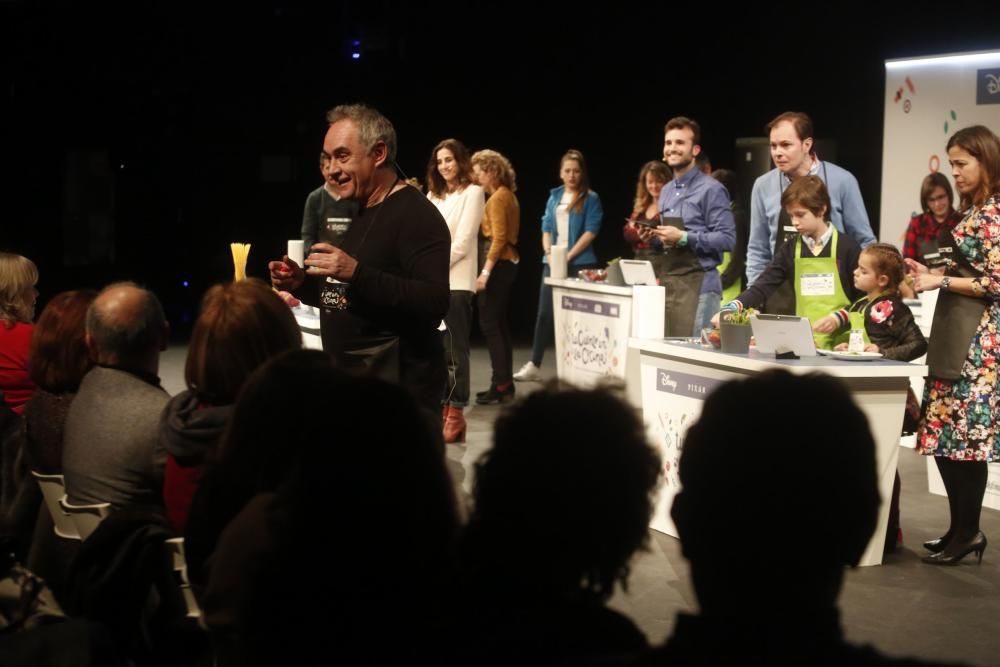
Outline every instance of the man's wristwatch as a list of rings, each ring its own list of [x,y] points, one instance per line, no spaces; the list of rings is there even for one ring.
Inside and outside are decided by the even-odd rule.
[[[943,276],[941,283],[941,288],[944,290],[950,290],[951,278],[950,276]]]

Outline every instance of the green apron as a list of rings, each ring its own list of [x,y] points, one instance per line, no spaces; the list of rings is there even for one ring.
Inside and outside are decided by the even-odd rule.
[[[867,334],[865,323],[865,319],[867,312],[872,304],[878,297],[871,299],[867,296],[865,296],[855,302],[850,306],[848,314],[849,318],[849,328],[845,331],[839,332],[835,332],[835,339],[834,344],[849,343],[850,335],[851,331],[858,329],[862,330],[864,345],[868,346],[871,342]]]
[[[723,289],[721,300],[722,304],[730,303],[736,299],[742,291],[742,285],[740,280],[738,280],[728,287]],[[723,255],[723,259],[717,268],[720,276],[724,273],[732,259],[732,253],[727,251]]]
[[[811,325],[827,315],[850,305],[840,280],[836,257],[837,253],[838,232],[834,227],[830,242],[830,257],[802,257],[803,242],[801,236],[796,241],[794,259],[795,315],[807,317]],[[815,332],[814,336],[817,348],[824,349],[833,349],[836,333],[826,334]]]

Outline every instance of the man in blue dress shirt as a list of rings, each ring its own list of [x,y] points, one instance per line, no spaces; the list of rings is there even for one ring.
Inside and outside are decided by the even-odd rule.
[[[658,203],[662,223],[656,228],[640,228],[640,235],[655,250],[665,254],[660,279],[666,290],[666,336],[698,336],[702,328],[709,327],[711,318],[720,306],[722,288],[717,266],[721,263],[724,252],[733,250],[735,243],[735,226],[728,193],[723,185],[696,168],[695,158],[701,151],[701,131],[698,123],[686,117],[674,117],[666,123],[663,157],[673,174],[673,180],[662,189]]]
[[[793,179],[807,175],[816,175],[825,182],[831,199],[831,209],[828,214],[830,220],[840,233],[845,233],[864,247],[876,242],[856,179],[851,173],[832,163],[820,160],[814,151],[814,133],[812,119],[803,112],[784,112],[768,124],[771,157],[776,167],[755,180],[751,197],[751,220],[746,270],[749,283],[753,283],[770,262],[778,245],[787,237],[796,236],[794,228],[784,230],[791,225],[781,207],[781,195]]]

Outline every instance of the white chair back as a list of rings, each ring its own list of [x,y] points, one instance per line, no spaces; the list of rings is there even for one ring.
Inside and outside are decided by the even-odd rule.
[[[35,471],[31,471],[41,490],[46,505],[53,521],[55,535],[67,539],[80,539],[76,526],[72,519],[62,508],[59,501],[65,494],[64,477],[60,474],[43,474]]]
[[[193,592],[188,578],[186,561],[184,549],[184,537],[170,538],[165,542],[169,552],[173,569],[175,573],[185,604],[188,618],[201,619],[201,611]]]
[[[59,501],[60,507],[69,515],[76,527],[79,539],[86,540],[93,532],[104,518],[110,514],[110,503],[101,503],[82,505],[75,505],[68,502],[67,496],[63,495]]]

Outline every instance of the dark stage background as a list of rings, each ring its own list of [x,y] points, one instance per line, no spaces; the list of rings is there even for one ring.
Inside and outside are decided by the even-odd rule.
[[[58,291],[128,278],[144,283],[161,295],[178,336],[187,333],[205,287],[231,277],[230,241],[252,242],[249,274],[265,277],[266,260],[280,256],[286,239],[297,237],[305,195],[321,183],[317,167],[326,109],[339,103],[364,101],[382,110],[398,128],[401,168],[423,180],[430,149],[440,138],[456,136],[473,149],[492,147],[509,156],[518,172],[523,257],[511,319],[519,339],[530,339],[540,270],[540,218],[549,188],[558,185],[558,158],[572,146],[588,157],[592,185],[602,196],[607,217],[596,248],[604,261],[626,253],[620,232],[641,163],[661,156],[663,123],[672,115],[691,115],[705,128],[703,144],[715,167],[734,167],[734,139],[762,135],[765,122],[784,109],[804,110],[814,116],[818,137],[836,142],[836,161],[856,175],[877,232],[885,58],[1000,48],[996,8],[986,3],[919,4],[821,3],[788,11],[776,3],[730,7],[721,3],[612,3],[593,9],[521,3],[393,3],[375,0],[311,6],[277,2],[249,3],[227,13],[182,4],[141,2],[95,8],[1,1],[3,190],[0,248],[31,256],[41,268],[41,302]]]

